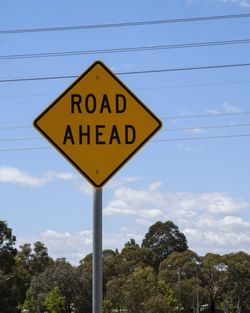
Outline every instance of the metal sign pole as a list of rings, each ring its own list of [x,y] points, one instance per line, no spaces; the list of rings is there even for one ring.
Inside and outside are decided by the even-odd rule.
[[[94,189],[93,210],[93,267],[92,271],[93,275],[92,274],[93,279],[92,288],[92,313],[102,313],[102,188]]]

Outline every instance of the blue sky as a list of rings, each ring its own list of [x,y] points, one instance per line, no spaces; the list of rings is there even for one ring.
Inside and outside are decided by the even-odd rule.
[[[224,253],[241,250],[249,253],[250,239],[250,190],[249,172],[250,137],[199,140],[167,141],[155,142],[157,140],[250,134],[250,126],[203,129],[204,126],[222,126],[250,124],[250,115],[240,113],[249,112],[249,67],[232,68],[120,76],[121,80],[164,122],[163,131],[159,132],[104,188],[104,248],[121,248],[131,236],[140,243],[149,226],[159,220],[173,220],[186,235],[190,248],[201,254],[208,252]],[[65,257],[75,264],[87,253],[91,251],[92,237],[92,187],[55,149],[43,150],[1,151],[8,149],[46,147],[50,145],[31,127],[34,118],[68,87],[72,79],[0,83],[1,116],[0,114],[0,219],[7,221],[17,238],[17,246],[26,242],[43,241],[53,257]],[[2,3],[0,13],[0,30],[84,25],[185,18],[194,17],[250,13],[250,1],[240,0],[219,0],[125,1],[48,1],[36,2],[27,0]],[[0,55],[10,55],[67,51],[105,49],[245,39],[250,38],[250,18],[116,28],[0,35]],[[197,48],[42,58],[5,60],[0,58],[0,79],[69,75],[80,75],[94,60],[101,60],[115,72],[137,71],[225,64],[249,63],[250,44],[232,45]],[[173,117],[210,114],[206,117],[179,119]],[[24,141],[3,141],[18,138],[37,138]],[[3,128],[11,126],[30,126],[26,128]],[[171,131],[171,129],[192,128],[191,130]],[[226,115],[212,116],[219,113]]]

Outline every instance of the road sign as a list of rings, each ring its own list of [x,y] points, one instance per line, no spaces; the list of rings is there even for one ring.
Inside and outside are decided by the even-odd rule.
[[[85,176],[94,187],[102,187],[135,153],[161,128],[161,122],[106,66],[102,62],[98,61],[93,64],[77,79],[46,109],[35,119],[34,125],[45,137],[78,171]]]

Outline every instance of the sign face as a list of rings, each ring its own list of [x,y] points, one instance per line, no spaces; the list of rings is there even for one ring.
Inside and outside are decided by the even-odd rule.
[[[91,66],[77,79],[46,109],[34,120],[34,127],[39,130],[42,134],[79,172],[85,176],[94,187],[102,187],[135,153],[161,128],[161,122],[128,88],[102,63],[98,61]]]

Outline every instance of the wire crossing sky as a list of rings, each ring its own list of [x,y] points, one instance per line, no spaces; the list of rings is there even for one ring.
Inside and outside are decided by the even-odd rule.
[[[194,17],[184,18],[170,19],[160,20],[127,22],[115,23],[102,24],[88,25],[67,26],[55,27],[39,28],[17,29],[13,29],[0,31],[0,35],[11,34],[35,33],[40,32],[68,31],[75,30],[97,29],[98,28],[112,28],[141,26],[156,25],[166,24],[179,23],[199,22],[202,21],[210,21],[217,20],[232,19],[249,18],[250,14],[246,13],[247,14],[238,14],[224,15],[212,16]]]
[[[119,75],[126,75],[147,74],[159,73],[170,72],[189,71],[200,70],[221,69],[227,68],[242,67],[246,67],[250,66],[250,63],[242,63],[238,64],[231,64],[211,65],[205,66],[191,67],[177,68],[161,69],[143,70],[139,71],[117,72],[114,74]],[[62,79],[75,78],[79,76],[75,75],[66,75],[64,76],[54,76],[40,77],[20,78],[6,79],[2,79],[1,78],[0,83],[4,83],[19,82],[30,81],[47,80]]]
[[[32,54],[10,55],[0,55],[0,60],[5,60],[33,58],[53,57],[68,56],[86,55],[91,54],[121,53],[134,52],[139,52],[157,50],[173,49],[194,48],[229,45],[240,44],[250,44],[250,39],[235,39],[233,40],[226,40],[211,42],[184,43],[178,44],[166,45],[152,46],[136,47],[116,48],[99,50],[81,51],[72,51],[56,52],[52,52]]]

